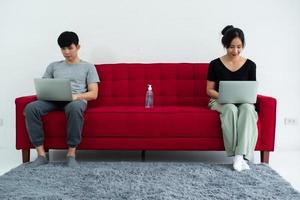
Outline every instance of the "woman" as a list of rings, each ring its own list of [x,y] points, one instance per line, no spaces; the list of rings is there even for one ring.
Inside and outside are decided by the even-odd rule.
[[[228,80],[256,80],[256,64],[249,59],[245,58],[240,55],[245,45],[244,35],[242,30],[229,25],[222,30],[222,43],[227,53],[221,57],[211,61],[209,65],[207,85],[207,93],[211,98],[208,105],[210,109],[218,111],[220,116],[223,134],[224,145],[228,156],[234,156],[233,167],[236,171],[242,171],[250,168],[247,162],[251,157],[254,151],[257,139],[258,132],[257,129],[257,114],[253,104],[219,104],[217,100],[219,96],[218,89],[219,85],[219,81]]]

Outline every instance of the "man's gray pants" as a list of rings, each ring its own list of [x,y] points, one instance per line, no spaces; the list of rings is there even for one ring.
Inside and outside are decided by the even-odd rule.
[[[83,124],[84,119],[83,118],[84,112],[87,107],[87,103],[82,100],[78,100],[69,102],[61,101],[46,101],[38,100],[27,104],[24,110],[25,119],[27,131],[32,144],[36,147],[43,145],[44,141],[44,132],[43,127],[42,116],[46,115],[49,112],[56,110],[64,110],[67,121],[67,142],[68,146],[72,148],[77,147],[81,140],[81,135]]]

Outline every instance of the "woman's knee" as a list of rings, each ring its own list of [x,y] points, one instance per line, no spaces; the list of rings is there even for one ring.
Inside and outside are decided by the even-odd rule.
[[[238,108],[233,104],[226,104],[222,106],[222,112],[225,113],[237,113],[238,112]]]
[[[244,103],[246,104],[241,104],[239,107],[239,111],[242,112],[240,111],[244,112],[242,111],[247,112],[251,112],[255,111],[255,106],[252,104]]]

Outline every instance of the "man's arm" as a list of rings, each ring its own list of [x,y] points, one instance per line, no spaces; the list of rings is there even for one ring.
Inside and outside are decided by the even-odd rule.
[[[88,91],[84,93],[79,94],[75,94],[71,95],[73,96],[73,101],[76,100],[87,100],[87,101],[91,100],[95,100],[97,98],[98,94],[98,83],[91,83],[89,84],[88,85]]]

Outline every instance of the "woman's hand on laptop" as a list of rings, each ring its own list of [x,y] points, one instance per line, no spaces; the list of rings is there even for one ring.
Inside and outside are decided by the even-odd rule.
[[[207,94],[208,96],[214,99],[218,99],[219,97],[219,93],[216,91],[215,86],[216,88],[216,83],[213,81],[207,81],[207,90],[206,88]]]

